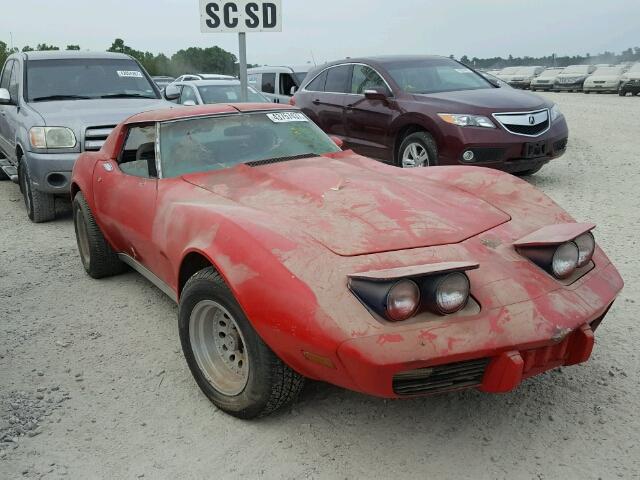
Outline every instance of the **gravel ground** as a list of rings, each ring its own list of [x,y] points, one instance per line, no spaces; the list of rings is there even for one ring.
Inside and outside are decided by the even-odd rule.
[[[69,205],[59,205],[61,219],[38,226],[27,221],[17,185],[7,182],[0,183],[0,478],[255,478],[438,478],[467,479],[640,478],[640,374],[638,314],[640,263],[637,251],[640,234],[637,152],[640,99],[607,95],[547,94],[559,103],[572,130],[568,153],[530,179],[579,219],[598,223],[596,237],[623,274],[627,286],[598,332],[595,352],[588,364],[555,370],[525,382],[517,391],[504,395],[489,395],[473,391],[414,400],[383,401],[318,383],[309,384],[296,405],[279,415],[253,422],[240,421],[219,412],[200,393],[187,368],[180,349],[176,325],[177,307],[136,273],[96,282],[84,274],[77,254]]]

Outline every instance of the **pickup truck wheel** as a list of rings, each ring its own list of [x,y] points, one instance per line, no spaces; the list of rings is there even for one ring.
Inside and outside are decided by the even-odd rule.
[[[304,386],[304,378],[284,364],[262,340],[253,328],[231,292],[220,275],[210,266],[198,272],[188,280],[181,294],[179,305],[179,333],[183,351],[189,367],[200,389],[218,408],[235,417],[248,419],[267,415],[295,400]]]
[[[83,266],[85,270],[91,277],[96,279],[114,275],[124,272],[127,268],[120,260],[104,237],[94,218],[83,194],[79,191],[76,195],[73,201],[73,218],[78,248]]]
[[[38,190],[33,188],[29,172],[28,165],[24,161],[20,163],[19,181],[28,216],[34,223],[42,223],[50,221],[55,218],[55,196]]]
[[[405,137],[401,144],[396,156],[397,160],[397,166],[404,168],[411,168],[432,166],[437,165],[437,160],[438,156],[436,143],[432,136],[426,132],[415,132]]]

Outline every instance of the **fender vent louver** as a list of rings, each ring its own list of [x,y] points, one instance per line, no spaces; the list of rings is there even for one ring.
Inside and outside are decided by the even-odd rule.
[[[397,373],[393,378],[393,390],[396,394],[404,396],[432,394],[478,386],[482,383],[482,379],[489,360],[487,358],[448,364]]]
[[[319,156],[315,154],[310,153],[308,154],[296,155],[292,156],[261,160],[246,163],[247,166],[254,167],[271,164],[289,161],[308,158],[313,158]]]

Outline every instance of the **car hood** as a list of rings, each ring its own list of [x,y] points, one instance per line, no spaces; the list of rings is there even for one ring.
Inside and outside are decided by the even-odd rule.
[[[183,179],[233,203],[250,209],[267,213],[274,223],[289,222],[336,254],[350,256],[456,243],[460,242],[510,220],[509,215],[473,195],[426,178],[418,173],[380,164],[350,152],[342,152],[328,157],[316,157],[250,167],[243,164],[227,170],[186,175]],[[222,201],[212,196],[212,207]]]
[[[546,107],[547,103],[543,98],[535,94],[509,88],[492,88],[486,89],[470,90],[438,93],[432,94],[418,94],[414,95],[415,100],[431,104],[440,103],[444,113],[475,113],[468,108],[477,108],[495,111],[521,111],[533,110]]]
[[[626,72],[623,76],[626,80],[631,79],[640,79],[640,71],[636,71],[638,72]]]
[[[78,132],[82,132],[88,126],[108,126],[115,125],[134,114],[150,110],[175,107],[175,104],[159,99],[128,99],[107,99],[73,100],[38,102],[33,102],[28,105],[41,116],[47,126],[62,126],[74,129]]]

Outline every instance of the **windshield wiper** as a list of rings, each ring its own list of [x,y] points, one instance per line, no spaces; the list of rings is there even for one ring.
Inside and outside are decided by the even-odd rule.
[[[43,101],[66,100],[89,99],[92,97],[77,95],[48,95],[50,96],[45,96],[33,98],[31,101],[37,102],[39,101]]]
[[[115,93],[113,94],[101,95],[100,98],[138,98],[157,99],[157,97],[140,94],[132,93]]]
[[[303,154],[293,155],[289,156],[275,157],[259,160],[247,162],[245,164],[252,167],[268,164],[276,163],[294,160],[310,158],[318,157],[320,155],[313,153],[305,153]]]

